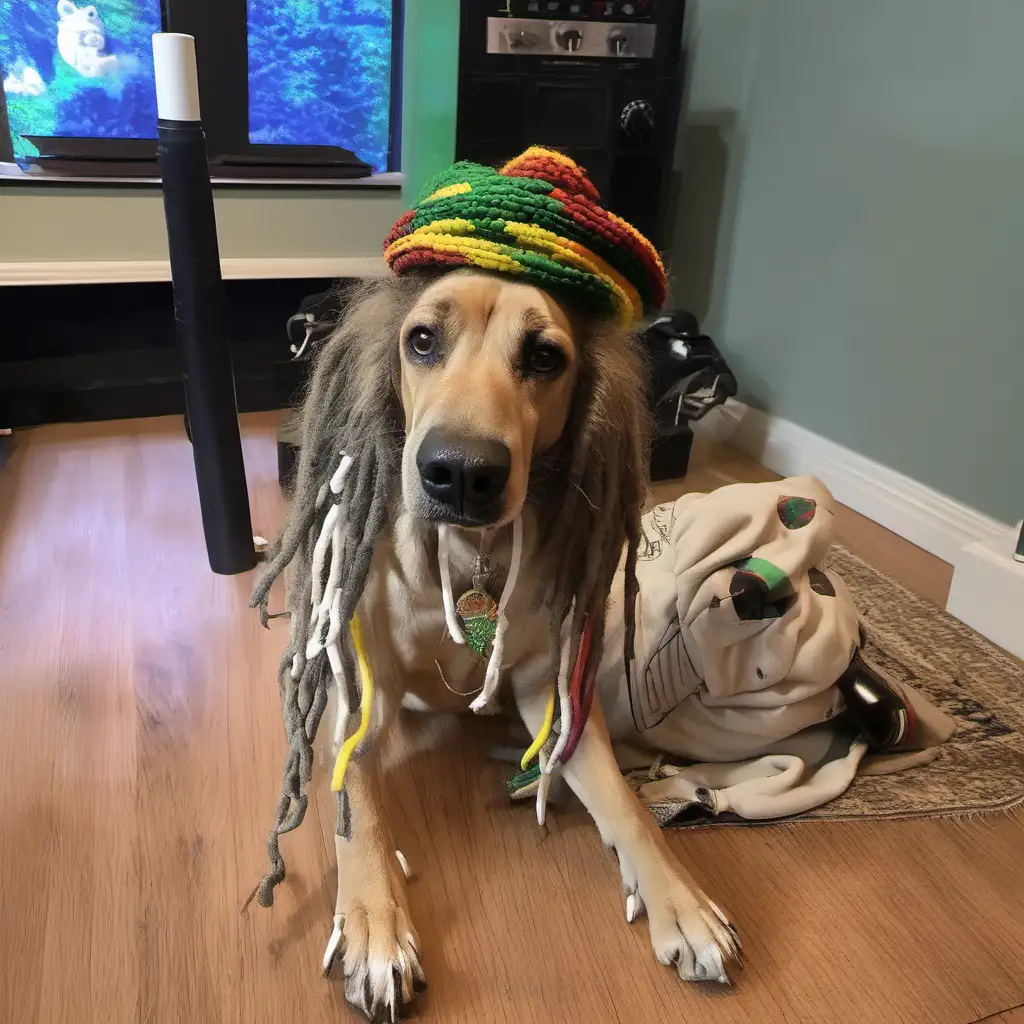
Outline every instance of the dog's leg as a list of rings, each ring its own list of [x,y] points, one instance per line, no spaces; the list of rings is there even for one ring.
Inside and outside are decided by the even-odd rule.
[[[350,764],[345,780],[351,815],[351,838],[336,837],[338,880],[335,928],[324,957],[323,970],[327,974],[337,956],[343,950],[346,999],[376,1024],[397,1024],[402,1006],[427,985],[419,959],[419,942],[411,922],[406,895],[404,866],[399,860],[390,830],[381,813],[373,750],[363,758]]]
[[[390,831],[381,813],[372,751],[365,758],[351,763],[345,780],[351,815],[351,838],[336,837],[338,876],[335,929],[324,958],[324,972],[329,971],[338,952],[344,949],[345,998],[375,1023],[394,1024],[400,1019],[401,1007],[426,985],[419,959],[418,939],[411,922],[406,895],[405,876]]]
[[[596,701],[574,754],[564,770],[567,781],[594,819],[605,844],[616,850],[627,900],[626,915],[630,922],[646,908],[652,945],[659,962],[675,965],[682,980],[728,982],[727,964],[740,960],[741,951],[737,933],[720,909],[706,896],[670,850],[652,815],[643,808],[618,769],[600,706]],[[513,680],[516,700],[527,727],[535,736],[542,723],[549,679],[532,672]],[[550,659],[544,659],[544,675],[550,675]]]

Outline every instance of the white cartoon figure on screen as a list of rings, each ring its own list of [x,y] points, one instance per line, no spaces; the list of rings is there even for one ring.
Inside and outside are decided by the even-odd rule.
[[[96,78],[112,74],[118,67],[118,56],[103,53],[107,43],[105,26],[95,6],[91,5],[79,8],[70,0],[59,0],[57,7],[59,18],[57,25],[57,47],[62,59],[84,77]]]

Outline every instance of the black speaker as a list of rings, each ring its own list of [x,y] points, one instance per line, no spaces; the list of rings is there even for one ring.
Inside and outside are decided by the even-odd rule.
[[[683,62],[682,37],[684,2],[676,0],[462,0],[456,157],[497,166],[531,145],[544,145],[564,152],[585,167],[608,208],[637,227],[658,246],[664,244],[667,198],[682,89]]]

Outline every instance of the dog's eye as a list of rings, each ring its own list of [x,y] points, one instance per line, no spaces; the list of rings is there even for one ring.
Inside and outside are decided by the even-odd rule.
[[[425,327],[414,327],[408,336],[407,343],[410,354],[415,358],[423,360],[428,359],[436,353],[437,341],[434,332]]]
[[[566,361],[563,353],[559,347],[545,343],[538,343],[533,346],[527,357],[527,367],[529,372],[534,375],[546,377],[556,376],[564,367]]]

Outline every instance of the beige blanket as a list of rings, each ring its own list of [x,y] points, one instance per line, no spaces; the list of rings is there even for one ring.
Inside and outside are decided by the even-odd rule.
[[[728,815],[755,821],[788,816],[819,806],[844,792],[858,771],[889,771],[928,760],[954,729],[953,722],[918,694],[892,685],[900,724],[892,743],[871,752],[837,683],[862,645],[857,609],[840,577],[823,566],[834,536],[834,500],[818,480],[802,476],[771,483],[729,485],[709,494],[690,494],[646,514],[639,568],[636,658],[624,680],[621,653],[622,606],[612,607],[598,689],[623,770],[633,770],[640,794],[666,824]]]

